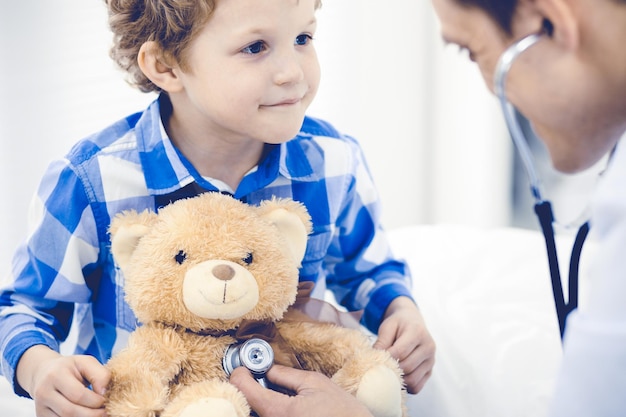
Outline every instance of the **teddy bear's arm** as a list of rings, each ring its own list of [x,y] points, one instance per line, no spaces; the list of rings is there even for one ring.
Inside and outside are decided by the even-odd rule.
[[[370,340],[362,331],[321,323],[283,323],[280,327],[281,335],[294,350],[305,369],[322,372],[343,388],[357,397],[377,417],[398,417],[406,414],[406,409],[403,404],[404,398],[402,374],[398,364],[387,351],[374,349]]]
[[[319,371],[330,377],[346,364],[353,357],[370,357],[373,349],[371,343],[365,334],[359,330],[343,328],[332,324],[320,323],[289,322],[291,323],[279,323],[280,334],[286,339],[288,343],[297,353],[308,369]]]
[[[143,326],[130,335],[128,347],[115,355],[107,364],[112,376],[106,395],[107,399],[106,407],[109,416],[131,416],[135,417],[151,416],[164,408],[168,400],[170,383],[174,380],[180,371],[185,359],[185,349],[182,341],[173,330]]]

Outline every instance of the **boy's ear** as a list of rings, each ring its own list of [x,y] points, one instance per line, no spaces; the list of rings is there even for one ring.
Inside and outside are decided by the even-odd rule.
[[[152,40],[144,43],[141,47],[137,58],[139,67],[147,78],[164,91],[171,93],[178,92],[183,88],[179,78],[171,65],[167,63],[163,55],[162,50],[158,44]]]

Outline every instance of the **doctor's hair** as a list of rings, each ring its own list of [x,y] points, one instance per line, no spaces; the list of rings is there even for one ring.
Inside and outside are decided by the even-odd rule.
[[[512,35],[512,21],[514,13],[518,3],[518,0],[455,0],[460,4],[464,6],[480,8],[489,14],[495,21],[507,34]]]
[[[177,64],[183,70],[189,70],[187,53],[192,42],[208,21],[216,7],[216,2],[225,0],[104,0],[108,9],[108,22],[113,35],[113,44],[109,52],[110,56],[120,68],[128,73],[128,82],[143,92],[161,91],[162,90],[144,75],[137,62],[140,49],[144,43],[152,41],[158,45],[161,55],[161,59],[168,64]],[[317,0],[315,5],[316,9],[321,7],[321,0]]]
[[[508,35],[512,35],[512,19],[518,4],[518,0],[455,0],[460,4],[467,7],[476,7],[481,9],[488,13],[494,20]],[[550,34],[552,33],[552,23],[546,19],[543,23],[543,29]],[[603,0],[606,1],[612,1],[616,3],[620,3],[626,5],[626,0]]]

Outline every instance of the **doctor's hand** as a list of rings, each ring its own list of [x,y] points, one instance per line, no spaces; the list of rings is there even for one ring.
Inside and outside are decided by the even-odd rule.
[[[404,373],[404,379],[408,393],[415,394],[422,389],[431,375],[435,360],[436,345],[426,326],[420,311],[410,298],[402,296],[393,300],[385,312],[385,316],[378,330],[378,338],[374,344],[374,348],[387,350],[398,361]]]
[[[43,345],[36,345],[25,351],[16,368],[18,384],[34,399],[36,417],[76,416],[87,417],[106,417],[104,406],[104,391],[110,380],[110,372],[92,356],[81,355],[71,356],[64,356]],[[93,390],[89,388],[90,384]]]
[[[267,373],[266,378],[273,383],[296,393],[296,396],[290,396],[265,388],[258,383],[244,367],[237,367],[230,376],[230,382],[234,385],[244,394],[253,410],[261,417],[317,417],[321,416],[332,417],[372,417],[372,415],[363,404],[322,374],[316,372],[299,370],[275,364]]]

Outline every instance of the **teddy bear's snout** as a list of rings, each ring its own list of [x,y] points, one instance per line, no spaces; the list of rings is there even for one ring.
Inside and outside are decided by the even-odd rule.
[[[218,279],[224,281],[228,281],[232,279],[235,275],[235,271],[230,265],[220,264],[213,267],[212,272],[213,276]]]

